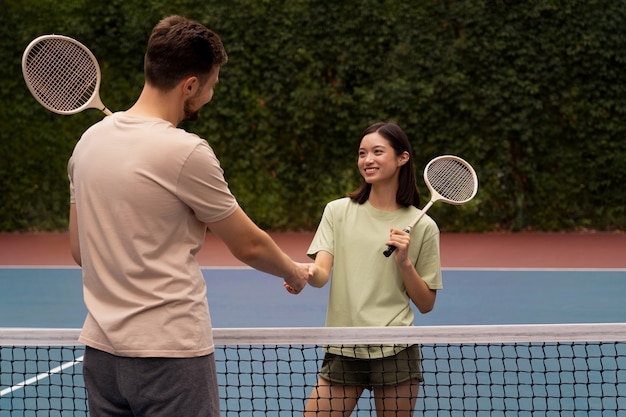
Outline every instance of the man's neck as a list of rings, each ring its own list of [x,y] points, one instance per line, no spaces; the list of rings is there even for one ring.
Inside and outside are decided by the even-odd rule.
[[[139,98],[135,103],[126,113],[130,115],[159,118],[168,121],[176,126],[182,121],[182,103],[179,103],[179,99],[175,95],[175,91],[165,93],[152,87],[145,85]]]

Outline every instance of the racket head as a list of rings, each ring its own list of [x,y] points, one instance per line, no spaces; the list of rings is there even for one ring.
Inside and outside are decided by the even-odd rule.
[[[464,204],[473,199],[477,192],[478,188],[478,179],[475,171],[469,163],[458,156],[450,155],[442,155],[431,160],[427,165],[424,171],[424,180],[431,194],[431,202],[442,201],[449,204],[458,205]]]
[[[97,108],[106,113],[110,114],[100,99],[99,92],[101,77],[100,67],[95,57],[89,49],[81,43],[67,36],[53,34],[40,36],[32,41],[24,51],[22,59],[22,70],[25,81],[31,93],[40,104],[49,110],[56,113],[66,115],[78,113],[88,108]]]

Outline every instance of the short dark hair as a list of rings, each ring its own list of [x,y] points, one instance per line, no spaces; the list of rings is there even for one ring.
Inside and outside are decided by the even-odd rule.
[[[396,156],[400,156],[403,152],[407,152],[409,156],[408,162],[401,166],[398,181],[398,190],[396,196],[397,203],[404,207],[413,206],[419,208],[420,202],[420,196],[416,180],[412,149],[406,133],[395,123],[386,121],[374,123],[364,130],[358,144],[366,135],[377,132],[388,141],[394,150]],[[351,199],[359,204],[363,204],[368,200],[372,185],[363,180],[359,187],[348,194]]]
[[[144,61],[144,70],[146,82],[159,89],[169,91],[179,82],[186,77],[196,76],[204,83],[214,69],[226,63],[228,58],[223,45],[219,36],[203,25],[197,22],[181,16],[173,15],[161,20],[153,29],[149,39]]]

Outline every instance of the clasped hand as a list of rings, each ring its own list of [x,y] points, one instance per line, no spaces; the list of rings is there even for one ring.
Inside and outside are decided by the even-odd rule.
[[[285,288],[289,293],[294,294],[299,294],[306,285],[309,279],[315,274],[316,268],[315,263],[296,263],[298,273],[296,277],[290,280],[289,283],[286,279],[283,284]]]

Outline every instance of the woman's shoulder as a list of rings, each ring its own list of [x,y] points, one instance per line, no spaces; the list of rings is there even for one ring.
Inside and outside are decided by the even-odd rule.
[[[438,225],[435,220],[426,213],[425,212],[420,221],[416,224],[415,228],[419,228],[428,233],[439,233],[439,229]]]
[[[335,212],[342,211],[351,211],[357,209],[357,210],[363,207],[364,205],[357,202],[348,197],[344,197],[328,202],[326,206],[327,210],[330,210]]]
[[[331,201],[327,203],[327,206],[336,207],[344,207],[349,204],[354,202],[348,197],[343,197]]]

